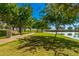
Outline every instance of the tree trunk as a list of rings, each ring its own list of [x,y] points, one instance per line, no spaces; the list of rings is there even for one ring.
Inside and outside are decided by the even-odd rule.
[[[24,28],[24,33],[26,30],[26,28]]]
[[[55,24],[56,29],[55,34],[55,38],[56,40],[58,29],[59,29],[59,25],[57,21],[56,22],[56,26]]]
[[[22,29],[23,28],[19,27],[19,32],[21,36],[22,34]]]
[[[11,30],[7,29],[7,38],[10,38],[12,35]]]
[[[30,33],[32,31],[30,27],[29,30],[30,28]]]
[[[43,29],[41,29],[41,32],[43,32]]]
[[[37,31],[38,33],[38,28]]]
[[[58,33],[60,23],[56,20],[55,27],[56,27],[55,36],[54,41],[53,39],[53,44],[55,44],[57,36],[57,31]],[[56,50],[55,52],[55,56],[57,54]]]
[[[57,33],[58,31],[56,29],[55,38],[57,37]]]
[[[13,31],[15,27],[13,25],[12,29]]]
[[[7,38],[9,38],[13,35],[12,34],[10,26],[9,26],[7,30]]]

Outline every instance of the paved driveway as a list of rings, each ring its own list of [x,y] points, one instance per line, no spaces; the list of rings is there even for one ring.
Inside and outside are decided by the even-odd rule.
[[[35,33],[28,33],[30,34],[19,35],[13,36],[9,38],[1,39],[0,40],[0,44],[4,44],[9,42],[14,41],[20,38],[23,38],[30,35],[33,35]]]

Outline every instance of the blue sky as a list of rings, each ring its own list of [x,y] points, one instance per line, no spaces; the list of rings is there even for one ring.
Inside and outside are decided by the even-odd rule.
[[[40,18],[40,11],[45,8],[45,4],[43,3],[33,3],[31,4],[30,4],[33,9],[33,15],[32,13],[33,17],[34,17],[38,19]]]
[[[40,11],[45,8],[45,3],[30,3],[30,4],[33,9],[32,16],[35,18],[39,19],[40,17]],[[22,6],[23,4],[24,3],[19,3],[19,6]]]

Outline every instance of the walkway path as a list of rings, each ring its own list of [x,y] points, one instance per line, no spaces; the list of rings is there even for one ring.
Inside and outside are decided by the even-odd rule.
[[[10,38],[0,39],[0,44],[3,44],[14,41],[20,38],[23,38],[30,35],[35,34],[33,33],[28,33],[30,34],[19,35],[13,36]]]

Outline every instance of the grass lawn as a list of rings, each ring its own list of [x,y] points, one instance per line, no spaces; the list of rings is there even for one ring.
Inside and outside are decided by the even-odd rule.
[[[69,56],[79,56],[79,41],[77,40],[72,39],[64,36],[62,35],[57,35],[57,37],[55,40],[54,35],[55,34],[43,33],[37,33],[27,38],[20,40],[19,40],[12,42],[2,45],[0,45],[0,55],[4,56],[2,55],[18,56],[16,55],[22,56],[20,55],[25,56],[55,56],[53,55],[62,56],[60,55]]]

